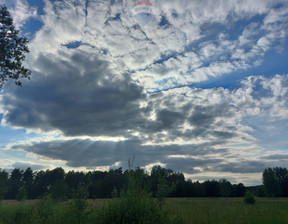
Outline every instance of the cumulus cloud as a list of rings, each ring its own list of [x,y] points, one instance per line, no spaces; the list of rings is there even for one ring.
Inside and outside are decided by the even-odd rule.
[[[47,0],[44,7],[45,14],[40,17],[44,25],[37,33],[30,46],[35,58],[40,52],[55,53],[65,45],[78,42],[79,48],[90,48],[89,51],[97,53],[103,59],[111,62],[111,66],[120,74],[128,72],[133,80],[140,83],[149,91],[157,91],[205,81],[213,77],[219,77],[226,74],[252,67],[260,63],[266,52],[274,48],[281,48],[281,43],[287,36],[287,20],[285,7],[274,7],[281,3],[288,4],[282,1],[258,1],[254,3],[246,1],[225,2],[221,1],[216,4],[209,0],[201,2],[197,1],[186,1],[186,7],[176,1],[154,2],[154,18],[147,26],[142,27],[138,24],[131,11],[133,4],[129,1],[116,1],[112,3],[108,1],[80,1],[72,0],[51,2]],[[255,16],[261,16],[259,20],[255,21]],[[237,26],[241,23],[246,26]],[[38,49],[41,44],[41,51]]]
[[[270,79],[262,76],[249,76],[246,80],[242,81],[243,87],[235,91],[235,96],[232,96],[239,106],[240,104],[243,111],[247,115],[255,115],[268,116],[272,119],[274,118],[287,119],[287,96],[288,92],[287,85],[287,75],[276,75]]]
[[[84,51],[69,55],[69,60],[59,57],[50,58],[48,55],[39,56],[36,62],[43,73],[34,72],[31,83],[26,81],[23,88],[12,88],[5,97],[5,103],[10,109],[5,112],[3,119],[6,124],[19,127],[24,127],[30,129],[40,129],[43,131],[51,131],[60,130],[66,135],[89,135],[93,136],[104,135],[110,136],[125,135],[129,129],[134,130],[143,122],[139,103],[145,99],[143,88],[131,82],[131,79],[126,75],[115,75],[109,70],[107,62],[101,60],[93,54],[87,57]]]
[[[37,16],[37,9],[34,7],[29,7],[29,2],[28,4],[27,0],[11,0],[13,1],[7,0],[0,0],[0,5],[6,5],[8,8],[10,13],[13,18],[13,22],[16,28],[16,29],[20,29],[30,18],[36,18]]]
[[[122,141],[118,142],[96,141],[75,139],[66,141],[59,140],[34,143],[28,145],[22,144],[15,144],[12,148],[26,151],[57,160],[65,161],[67,166],[74,167],[86,167],[87,169],[110,166],[117,162],[119,165],[127,168],[127,162],[129,158],[135,157],[136,166],[147,167],[151,164],[160,163],[170,168],[174,168],[190,174],[195,172],[195,167],[207,167],[223,161],[221,158],[210,158],[212,153],[211,149],[215,143],[198,145],[189,145],[181,146],[177,145],[157,147],[153,146],[141,146],[140,142],[136,141]],[[226,152],[226,149],[214,150],[220,155]],[[182,155],[187,155],[186,158],[179,158],[175,153]]]
[[[29,105],[29,112],[21,112],[30,116],[28,120],[23,119],[16,108],[23,108],[23,104],[17,105],[23,100],[17,91],[13,92],[17,97],[11,95],[6,101],[12,104],[6,106],[11,108],[4,116],[6,123],[27,128],[39,128],[43,130],[47,127],[60,130],[64,135],[73,135],[70,139],[61,138],[52,140],[34,141],[10,146],[14,150],[19,150],[61,161],[69,167],[84,167],[88,169],[95,168],[108,167],[116,163],[124,168],[128,159],[136,156],[138,166],[145,167],[160,163],[168,167],[192,176],[216,171],[226,173],[227,177],[236,173],[259,173],[272,162],[270,157],[259,157],[265,152],[264,148],[255,146],[248,148],[255,140],[253,133],[255,126],[249,126],[246,121],[249,116],[256,116],[251,111],[257,110],[266,119],[279,119],[279,115],[270,112],[278,101],[284,110],[287,106],[287,76],[276,76],[270,79],[259,76],[248,78],[239,89],[229,90],[221,88],[213,89],[191,89],[187,87],[166,91],[156,94],[148,95],[144,93],[142,88],[130,83],[137,91],[133,95],[132,99],[121,92],[112,97],[117,101],[109,100],[109,107],[102,111],[103,104],[92,105],[103,98],[98,89],[102,90],[102,87],[94,86],[90,89],[88,84],[85,95],[78,96],[83,100],[77,100],[78,91],[75,85],[83,82],[70,75],[70,84],[66,86],[58,80],[54,83],[53,90],[57,93],[58,85],[62,87],[57,99],[53,95],[53,105],[47,96],[40,97],[30,88],[24,91],[25,105]],[[78,138],[79,135],[90,136],[117,136],[126,138],[126,140],[117,141]],[[84,97],[91,96],[94,92],[98,93],[88,98],[86,105]],[[55,121],[61,113],[66,114],[59,120]],[[76,113],[80,108],[85,108],[89,111],[80,110],[79,114]],[[118,107],[120,98],[125,102]],[[44,79],[48,89],[50,88],[48,81]],[[68,91],[72,84],[74,92]],[[108,115],[111,107],[113,117]],[[129,109],[121,106],[130,104]],[[277,92],[274,83],[278,83]],[[90,116],[90,121],[83,121]],[[74,100],[66,102],[66,98]],[[39,117],[44,119],[38,121]],[[121,84],[117,78],[117,83]],[[43,107],[46,103],[48,107]]]
[[[217,4],[213,1],[178,1],[153,2],[155,11],[154,19],[145,27],[139,26],[131,11],[133,4],[129,1],[79,0],[53,1],[45,0],[44,14],[39,16],[44,26],[37,32],[29,44],[31,52],[27,57],[27,63],[33,73],[31,81],[23,81],[23,88],[12,86],[3,89],[0,96],[0,111],[3,115],[2,124],[44,134],[51,132],[59,134],[54,139],[32,140],[25,143],[15,143],[7,149],[19,150],[61,161],[68,166],[73,167],[99,168],[126,164],[128,159],[136,155],[137,165],[150,168],[152,164],[161,164],[186,174],[203,178],[216,171],[232,176],[236,173],[258,173],[274,158],[256,156],[266,150],[260,144],[264,137],[256,133],[260,125],[250,121],[256,118],[274,125],[276,121],[286,121],[288,116],[288,95],[287,75],[276,75],[270,78],[260,76],[250,76],[244,79],[239,87],[234,89],[216,88],[210,89],[192,88],[191,85],[237,71],[241,71],[259,64],[268,51],[274,49],[281,50],[283,42],[287,36],[287,1],[221,1]],[[27,1],[15,1],[14,19],[20,28],[28,18],[35,15],[35,8],[28,8]],[[24,4],[24,11],[20,13],[17,4]],[[20,17],[25,11],[26,17]]]

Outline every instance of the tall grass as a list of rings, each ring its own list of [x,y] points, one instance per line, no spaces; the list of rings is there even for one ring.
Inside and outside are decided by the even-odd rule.
[[[162,200],[154,199],[149,191],[144,179],[131,170],[128,175],[128,184],[126,188],[121,191],[119,196],[109,200],[101,206],[95,206],[87,201],[88,194],[86,189],[80,186],[75,195],[74,199],[70,201],[60,203],[52,199],[49,196],[37,202],[29,204],[20,201],[17,205],[5,206],[0,206],[0,224],[39,224],[91,224],[173,224],[181,224],[182,220],[174,213],[168,210]]]
[[[167,199],[167,203],[170,209],[174,210],[184,219],[184,223],[199,224],[211,224],[209,223],[218,224],[249,224],[288,224],[288,199],[273,199],[257,198],[257,203],[253,205],[243,203],[243,198],[190,198],[188,199]]]
[[[67,206],[61,204],[55,203],[51,198],[45,198],[45,199],[34,202],[29,203],[25,202],[20,202],[16,204],[14,203],[7,203],[3,202],[0,206],[0,224],[40,224],[40,223],[55,224],[66,223],[62,221],[65,219],[66,208]]]
[[[87,206],[80,221],[81,224],[92,224],[115,223],[119,224],[146,223],[164,223],[209,224],[249,224],[284,224],[288,223],[288,199],[274,199],[256,198],[257,202],[253,205],[245,204],[242,198],[183,198],[167,199],[165,206],[160,209],[158,201],[152,198],[141,195],[130,197],[128,192],[117,198],[105,200],[90,200]],[[79,223],[79,219],[75,218],[75,210],[71,210],[71,205],[74,201],[60,203],[56,203],[47,197],[45,200],[20,202],[2,201],[0,205],[0,224],[74,224]],[[141,202],[137,199],[144,197]]]

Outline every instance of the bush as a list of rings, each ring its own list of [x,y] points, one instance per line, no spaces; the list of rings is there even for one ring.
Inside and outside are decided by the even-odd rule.
[[[74,198],[69,204],[69,206],[67,212],[67,216],[70,224],[77,224],[86,223],[85,220],[89,215],[87,210],[88,208],[88,203],[87,199],[89,194],[87,189],[84,185],[80,184],[79,185],[78,187],[75,191],[73,197]]]
[[[247,191],[245,194],[244,199],[244,203],[249,204],[255,204],[256,200],[255,201],[255,197],[251,192]]]
[[[152,197],[152,193],[147,190],[147,186],[143,182],[143,177],[136,176],[133,170],[130,170],[128,174],[128,185],[126,190],[121,192],[119,197],[111,200],[106,207],[103,207],[99,214],[100,217],[98,219],[100,224],[116,224],[123,223],[128,224],[132,223],[151,224],[167,224],[172,223],[174,224],[182,222],[177,220],[173,217],[171,215],[164,205],[160,203]]]

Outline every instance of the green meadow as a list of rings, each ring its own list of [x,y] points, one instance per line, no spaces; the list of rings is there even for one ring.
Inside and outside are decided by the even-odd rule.
[[[168,198],[165,203],[162,209],[174,218],[168,223],[203,224],[205,223],[210,224],[243,224],[281,224],[288,223],[288,199],[280,198],[271,199],[267,198],[257,198],[254,205],[243,204],[243,198]],[[56,203],[49,199],[37,200],[19,202],[15,201],[2,201],[0,205],[0,224],[67,224],[75,223],[79,224],[102,223],[118,223],[111,219],[105,222],[101,219],[109,206],[107,206],[117,199],[105,199],[88,200],[88,203],[84,210],[79,211],[71,201],[66,202]],[[153,214],[165,217],[165,213],[160,212]],[[149,223],[147,222],[135,222],[131,221],[125,223]],[[120,213],[121,208],[113,206]],[[158,218],[154,223],[161,223]]]
[[[176,198],[174,199],[168,199],[167,204],[169,208],[177,212],[179,216],[183,218],[184,223],[202,224],[206,223],[221,224],[265,224],[284,224],[288,224],[288,199],[278,199],[257,198],[255,205],[248,205],[243,203],[243,198],[188,198],[182,199]]]

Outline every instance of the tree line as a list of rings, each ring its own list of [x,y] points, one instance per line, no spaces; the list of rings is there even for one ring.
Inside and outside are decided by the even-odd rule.
[[[56,168],[52,170],[41,171],[33,171],[30,167],[25,170],[14,168],[10,174],[6,171],[0,169],[0,199],[15,199],[19,200],[30,199],[37,199],[49,195],[56,200],[63,200],[73,198],[73,195],[79,187],[86,187],[89,198],[107,198],[119,195],[122,189],[127,185],[129,170],[124,171],[120,168],[107,171],[92,171],[86,172],[72,171],[66,172],[61,168]],[[145,170],[138,167],[132,171],[139,177],[145,181],[142,182],[155,198],[160,195],[171,197],[243,197],[246,191],[249,190],[258,196],[279,197],[288,197],[288,172],[286,168],[268,168],[263,171],[263,185],[252,187],[245,187],[242,183],[236,184],[231,184],[227,179],[213,180],[208,180],[201,183],[197,181],[193,183],[190,179],[185,180],[183,173],[175,172],[173,170],[164,168],[160,166],[154,166],[149,175]]]

